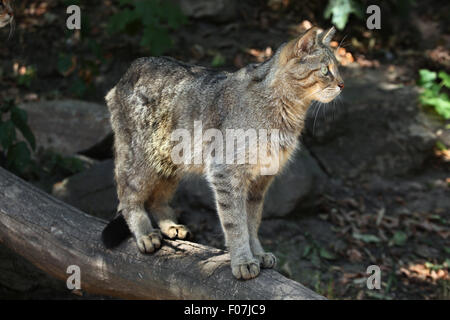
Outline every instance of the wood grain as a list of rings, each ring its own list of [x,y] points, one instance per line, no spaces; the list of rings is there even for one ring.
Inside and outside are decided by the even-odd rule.
[[[144,255],[138,252],[132,239],[128,240],[116,249],[108,250],[101,244],[100,235],[106,222],[83,212],[58,200],[29,184],[0,167],[0,241],[50,275],[65,281],[69,275],[66,271],[69,265],[78,265],[81,270],[81,290],[89,293],[131,299],[325,299],[299,283],[286,278],[274,270],[263,270],[258,278],[247,281],[240,281],[233,278],[230,267],[229,254],[225,251],[186,241],[176,241],[164,240],[162,248],[153,255]]]

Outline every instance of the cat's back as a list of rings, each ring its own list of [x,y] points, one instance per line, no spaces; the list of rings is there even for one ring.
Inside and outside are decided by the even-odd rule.
[[[148,57],[135,60],[131,65],[126,73],[119,82],[117,86],[118,91],[122,94],[130,94],[137,89],[141,88],[146,88],[152,91],[160,92],[163,90],[173,89],[182,90],[183,88],[188,89],[193,86],[195,82],[200,82],[206,79],[213,82],[216,79],[222,79],[226,77],[226,73],[200,66],[185,63],[169,57]]]

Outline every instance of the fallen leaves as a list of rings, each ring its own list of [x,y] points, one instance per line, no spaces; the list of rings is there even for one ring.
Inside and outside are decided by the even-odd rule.
[[[435,152],[434,152],[436,156],[437,157],[441,159],[446,162],[450,162],[450,149],[447,149],[443,150],[435,150]]]
[[[425,263],[423,264],[414,264],[407,267],[400,268],[400,272],[407,277],[413,279],[417,279],[423,281],[431,280],[434,284],[439,280],[448,280],[450,279],[448,271],[448,265],[446,269],[441,268],[436,269],[431,267],[435,265]]]
[[[330,46],[335,49],[335,55],[337,60],[344,66],[348,65],[354,62],[355,60],[352,54],[345,49],[346,48],[341,47],[337,41],[332,41],[331,43],[330,41]]]
[[[262,62],[266,60],[271,57],[272,57],[273,53],[273,51],[271,47],[265,47],[267,48],[263,50],[253,49],[255,48],[247,49],[246,48],[245,52],[253,57],[254,57],[257,62]]]
[[[351,262],[358,262],[362,261],[363,257],[363,255],[359,250],[355,248],[350,248],[352,249],[347,250],[346,254]]]

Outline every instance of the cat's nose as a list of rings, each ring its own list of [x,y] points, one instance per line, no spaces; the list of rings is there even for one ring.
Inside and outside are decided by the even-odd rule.
[[[344,83],[342,82],[340,83],[338,83],[338,86],[342,91],[344,87]]]

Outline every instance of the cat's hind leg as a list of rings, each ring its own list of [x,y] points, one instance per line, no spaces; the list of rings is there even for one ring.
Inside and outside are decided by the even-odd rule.
[[[147,207],[164,235],[171,239],[191,239],[192,235],[191,231],[185,225],[179,224],[175,211],[170,207],[169,202],[178,184],[178,179],[174,178],[161,178],[153,187],[149,197],[146,203]]]
[[[152,253],[161,247],[162,237],[160,230],[154,228],[144,206],[146,200],[151,190],[151,184],[149,183],[151,176],[151,168],[147,167],[142,159],[143,152],[132,152],[129,147],[130,145],[127,135],[122,134],[122,137],[115,135],[115,177],[119,201],[118,211],[122,214],[130,230],[136,241],[139,250],[143,253]]]
[[[120,171],[117,179],[118,193],[120,203],[118,209],[123,216],[130,230],[136,241],[139,250],[143,253],[152,253],[161,247],[162,236],[160,230],[154,228],[146,211],[144,206],[145,200],[144,200],[147,189],[146,182],[142,175],[134,175],[131,179],[130,175],[123,179]]]

